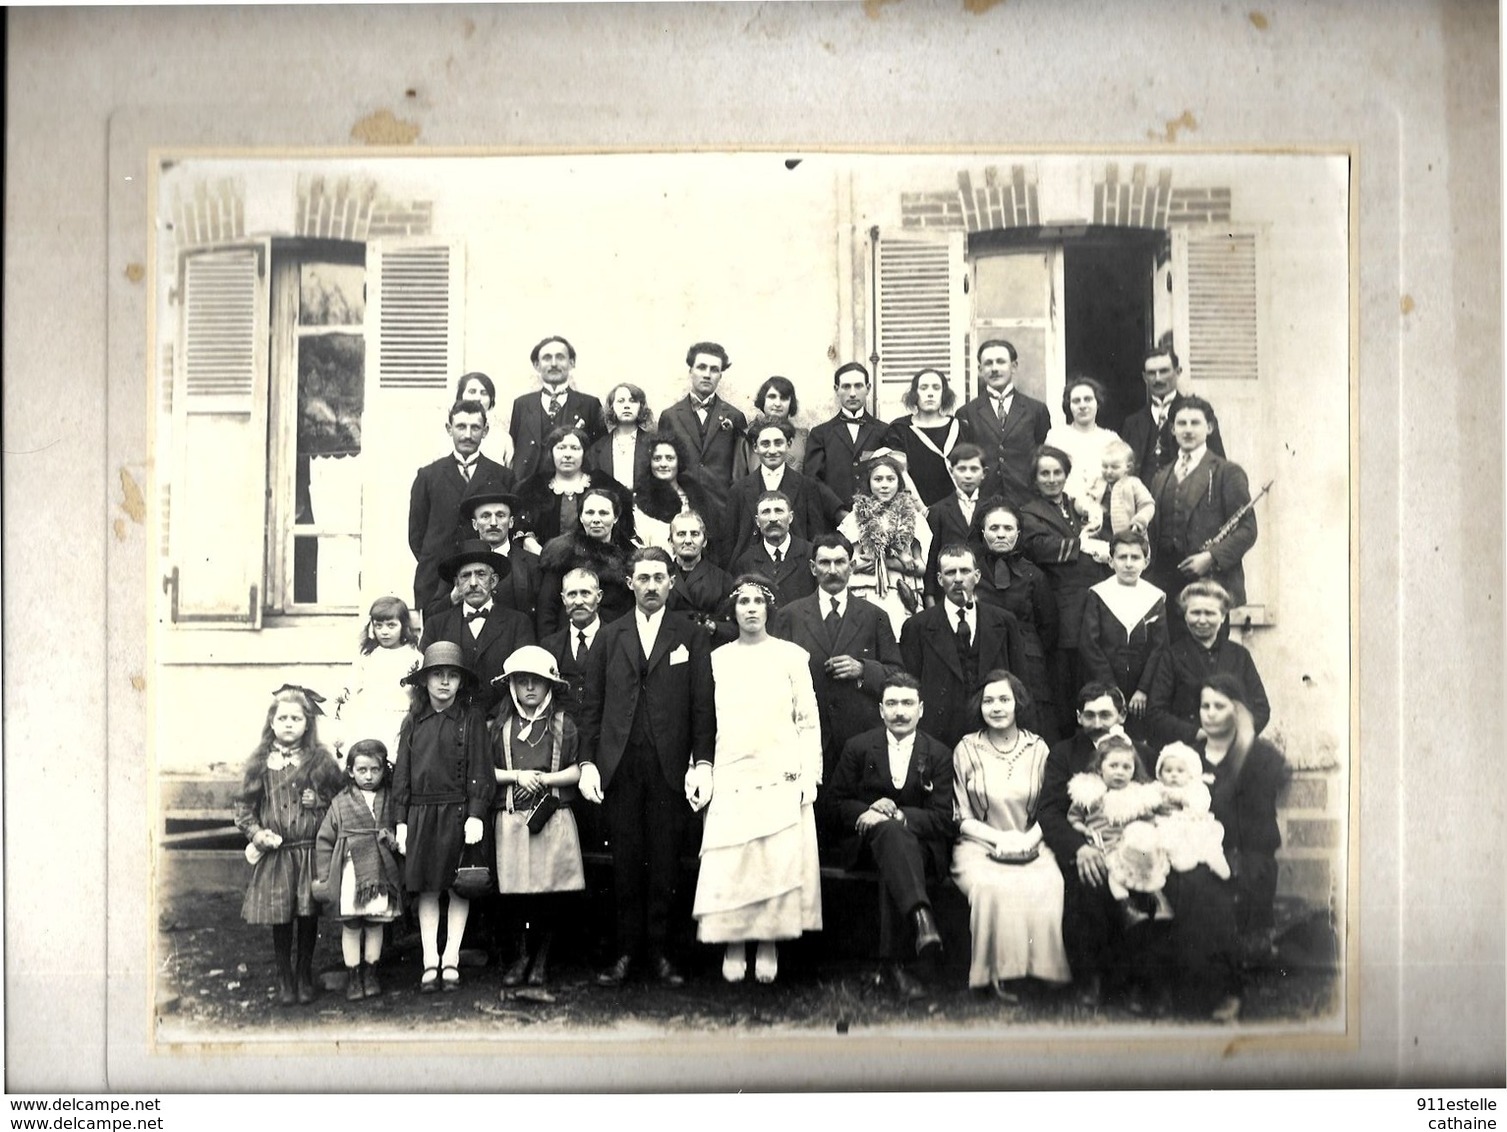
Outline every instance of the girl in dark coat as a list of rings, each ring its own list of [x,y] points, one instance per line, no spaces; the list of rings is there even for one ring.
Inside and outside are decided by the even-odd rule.
[[[465,847],[480,844],[484,833],[483,818],[489,813],[495,788],[484,714],[470,704],[477,677],[464,662],[460,645],[440,640],[426,648],[422,666],[403,680],[414,690],[414,704],[401,729],[393,776],[392,809],[399,851],[406,856],[404,878],[406,889],[416,893],[423,962],[420,993],[459,990],[459,953],[471,903],[451,888]],[[440,895],[449,892],[445,949],[442,957],[438,945]]]
[[[1086,597],[1080,640],[1080,653],[1086,678],[1118,686],[1127,699],[1129,715],[1127,730],[1133,739],[1145,741],[1148,732],[1147,711],[1151,684],[1168,642],[1167,610],[1164,592],[1141,578],[1149,557],[1149,544],[1140,530],[1128,529],[1114,534],[1110,542],[1114,576],[1090,587]]]

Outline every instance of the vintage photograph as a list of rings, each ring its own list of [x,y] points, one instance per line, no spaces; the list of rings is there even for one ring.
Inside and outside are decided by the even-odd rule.
[[[258,1041],[476,1041],[921,1035],[1088,1040],[1354,1036],[1355,752],[1352,746],[1353,173],[1349,151],[1197,152],[1119,151],[464,153],[158,151],[151,184],[152,578],[149,760],[154,1041],[159,1049]]]

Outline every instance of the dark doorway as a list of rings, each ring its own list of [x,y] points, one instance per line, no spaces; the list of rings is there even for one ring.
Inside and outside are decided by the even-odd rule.
[[[1097,424],[1118,432],[1124,419],[1147,402],[1141,374],[1142,355],[1152,342],[1152,291],[1154,247],[1138,232],[1138,239],[1126,240],[1112,236],[1064,242],[1064,352],[1067,378],[1082,372],[1097,379],[1108,388],[1109,402],[1101,407]],[[1054,420],[1058,419],[1060,406],[1051,406]]]

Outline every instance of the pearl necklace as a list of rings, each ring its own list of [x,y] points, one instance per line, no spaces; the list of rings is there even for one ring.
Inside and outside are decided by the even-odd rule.
[[[1007,776],[1012,774],[1015,766],[1025,749],[1023,745],[1023,734],[1018,728],[1014,740],[1007,749],[1001,750],[994,742],[987,729],[984,730],[984,738],[997,757],[1003,759],[1006,763],[1006,770]]]

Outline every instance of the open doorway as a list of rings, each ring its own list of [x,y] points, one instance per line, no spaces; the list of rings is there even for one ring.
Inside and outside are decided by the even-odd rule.
[[[1141,371],[1142,356],[1152,342],[1152,292],[1155,252],[1162,236],[1159,232],[1117,230],[1063,243],[1063,306],[1064,354],[1066,377],[1082,372],[1102,382],[1109,392],[1108,402],[1099,409],[1098,425],[1118,432],[1125,418],[1147,402]],[[1053,405],[1054,419],[1061,407]]]

